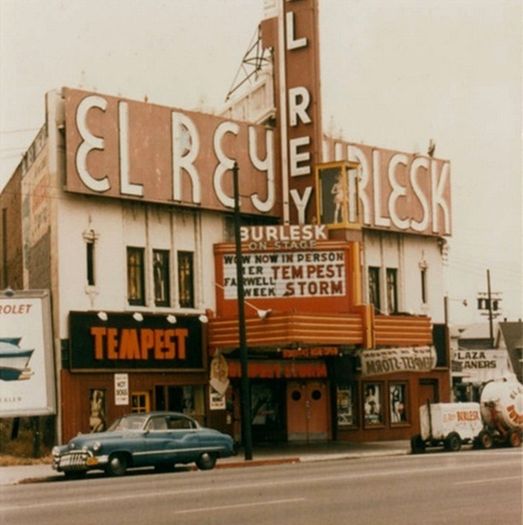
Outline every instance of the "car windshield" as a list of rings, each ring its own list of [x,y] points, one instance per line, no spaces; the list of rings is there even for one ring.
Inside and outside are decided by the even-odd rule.
[[[147,415],[137,414],[126,416],[116,420],[108,429],[109,432],[125,430],[142,430],[147,419]]]

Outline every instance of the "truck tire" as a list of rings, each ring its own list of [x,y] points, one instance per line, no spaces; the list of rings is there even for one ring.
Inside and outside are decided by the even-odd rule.
[[[462,444],[460,436],[455,432],[451,432],[446,438],[444,443],[445,449],[452,452],[456,452],[460,450]]]
[[[509,431],[507,440],[507,444],[512,447],[516,448],[521,446],[522,440],[521,432],[518,430],[513,429]]]
[[[477,439],[480,446],[484,449],[488,449],[492,448],[493,444],[493,439],[490,433],[486,430],[482,430],[479,434]]]
[[[412,454],[415,454],[424,453],[426,448],[426,445],[421,436],[421,435],[417,434],[417,435],[412,436],[410,441],[411,445],[411,450]]]

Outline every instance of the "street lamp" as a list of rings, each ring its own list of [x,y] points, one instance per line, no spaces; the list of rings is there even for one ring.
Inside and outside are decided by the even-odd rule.
[[[248,373],[248,356],[246,338],[245,309],[245,299],[243,281],[243,269],[240,228],[240,200],[238,174],[238,165],[235,160],[232,170],[233,176],[234,206],[234,227],[236,254],[236,269],[237,291],[238,316],[239,328],[239,344],[241,368],[241,418],[242,438],[244,449],[244,456],[245,460],[252,460],[253,456],[252,451],[251,415],[250,404],[250,389]]]

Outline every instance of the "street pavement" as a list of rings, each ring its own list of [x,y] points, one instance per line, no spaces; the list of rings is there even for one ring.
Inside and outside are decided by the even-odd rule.
[[[249,467],[290,463],[367,458],[410,454],[410,441],[395,441],[372,442],[362,443],[334,442],[304,444],[283,443],[276,445],[270,444],[254,447],[252,457],[250,461],[245,459],[243,450],[240,450],[237,456],[218,460],[216,468],[226,468]],[[51,480],[64,475],[55,472],[49,464],[35,464],[18,466],[0,467],[0,486],[4,485]]]

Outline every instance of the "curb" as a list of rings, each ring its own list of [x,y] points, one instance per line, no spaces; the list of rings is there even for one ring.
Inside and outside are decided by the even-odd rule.
[[[247,460],[244,459],[240,460],[218,461],[214,469],[226,469],[267,466],[289,464],[305,463],[327,461],[354,460],[368,458],[375,458],[391,456],[400,456],[410,454],[410,450],[383,450],[379,451],[372,451],[331,454],[306,455],[300,456],[288,456]],[[17,480],[13,479],[11,483],[5,483],[9,485],[26,484],[55,481],[59,481],[64,479],[62,475],[57,473],[43,476],[22,478]],[[191,466],[188,470],[197,470],[197,466]]]

